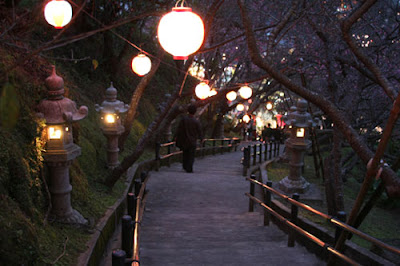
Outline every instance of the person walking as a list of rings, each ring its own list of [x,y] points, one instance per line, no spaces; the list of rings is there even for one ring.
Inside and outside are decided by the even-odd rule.
[[[184,116],[181,120],[178,126],[175,139],[177,147],[183,152],[182,157],[182,165],[184,170],[189,173],[193,173],[193,166],[195,157],[195,153],[197,144],[197,139],[203,140],[203,136],[200,123],[194,116],[197,109],[195,105],[191,104],[187,109],[188,115]]]

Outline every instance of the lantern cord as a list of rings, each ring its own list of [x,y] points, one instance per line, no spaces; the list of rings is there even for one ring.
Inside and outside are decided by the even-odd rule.
[[[161,63],[177,70],[183,72],[175,66],[171,64],[167,63],[163,61],[159,58],[147,52],[124,37],[113,30],[111,28],[110,31],[112,33],[119,38],[126,42],[133,47],[139,51],[139,52],[144,54],[156,60],[160,60]],[[105,27],[105,26],[102,22],[97,19],[92,15],[86,11],[84,9],[83,12],[96,22],[103,27]],[[67,0],[75,6],[77,7],[78,5],[71,0]],[[184,1],[185,0],[178,0],[178,2],[182,1],[182,6]],[[196,77],[194,77],[194,78],[195,78],[202,80]],[[187,77],[187,72],[186,75]]]
[[[185,83],[186,81],[187,75],[188,77],[189,70],[190,69],[188,69],[185,74],[185,76],[181,85],[181,87],[179,93],[179,97],[180,97]]]
[[[181,3],[181,7],[184,7],[185,0],[178,0],[175,5],[176,8],[180,2]]]

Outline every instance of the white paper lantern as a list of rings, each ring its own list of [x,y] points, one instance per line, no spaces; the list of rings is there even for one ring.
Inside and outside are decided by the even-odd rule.
[[[151,69],[151,60],[147,56],[143,54],[140,54],[133,58],[132,63],[132,69],[137,75],[142,76],[146,75]]]
[[[72,17],[72,8],[70,4],[66,1],[62,0],[52,0],[46,4],[44,11],[45,20],[51,25],[58,29],[62,28],[70,22]]]
[[[195,53],[202,45],[204,38],[204,25],[202,19],[195,13],[193,13],[191,8],[187,7],[174,7],[172,11],[163,16],[160,21],[158,27],[158,39],[164,50],[173,55],[174,60],[186,60],[190,54]]]

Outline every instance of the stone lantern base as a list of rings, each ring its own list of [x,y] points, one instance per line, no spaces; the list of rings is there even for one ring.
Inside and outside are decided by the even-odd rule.
[[[86,225],[88,224],[88,220],[83,217],[77,210],[73,209],[72,209],[70,214],[66,216],[58,216],[54,214],[50,214],[48,220],[53,222],[57,222],[67,224],[73,224]]]
[[[303,194],[309,189],[310,185],[310,183],[305,180],[304,177],[300,176],[300,178],[296,180],[292,180],[287,176],[279,182],[279,189],[289,194],[295,193],[299,193]]]

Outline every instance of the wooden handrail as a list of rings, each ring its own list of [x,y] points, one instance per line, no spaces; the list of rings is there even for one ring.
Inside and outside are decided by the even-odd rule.
[[[132,264],[130,265],[139,266],[140,262],[139,251],[139,247],[140,225],[143,217],[144,207],[143,201],[144,201],[146,185],[148,181],[151,174],[147,174],[147,175],[143,182],[142,182],[140,190],[137,196],[136,209],[134,225],[133,244],[132,260]]]
[[[354,261],[350,258],[331,247],[326,243],[321,240],[317,237],[308,232],[290,221],[282,216],[257,198],[247,193],[244,194],[249,197],[251,200],[256,202],[279,220],[287,225],[291,227],[299,233],[305,236],[312,241],[318,245],[323,248],[352,265],[361,265]]]
[[[172,141],[171,142],[163,143],[157,143],[156,148],[156,160],[161,160],[177,154],[181,153],[181,151],[178,151],[170,152],[166,154],[162,155],[160,153],[160,148],[166,147],[175,146],[176,142]],[[215,144],[216,144],[217,141],[221,141],[221,145],[217,146],[212,146],[215,148],[220,147],[218,148],[225,147],[230,147],[234,145],[234,143],[238,143],[239,139],[240,138],[217,138],[213,139],[203,139],[203,143],[207,142],[211,142]],[[206,145],[199,145],[201,146],[196,149],[199,150],[207,149],[209,148],[204,146]],[[228,141],[232,141],[233,143],[228,142]],[[227,142],[226,146],[225,142]]]
[[[283,194],[259,181],[247,177],[246,180],[247,180],[264,188],[287,201],[291,204],[295,205],[307,211],[309,211],[325,219],[329,222],[336,226],[340,227],[340,228],[359,236],[365,240],[370,242],[384,249],[394,253],[400,255],[400,249],[396,248],[381,241],[369,235],[364,233],[349,225],[339,220],[334,217],[321,212],[315,209],[310,206],[292,199],[286,195]]]

